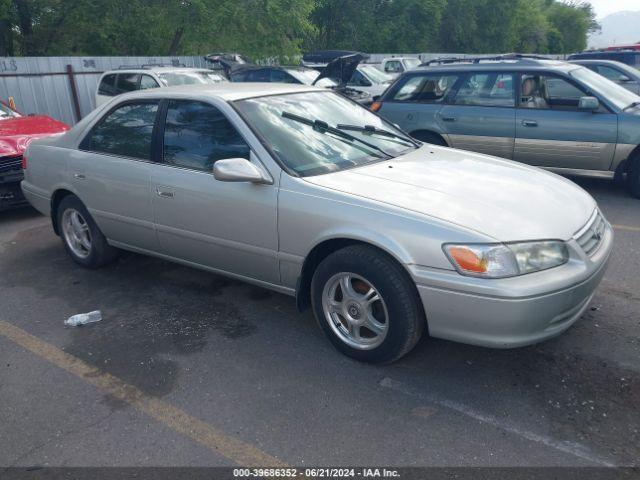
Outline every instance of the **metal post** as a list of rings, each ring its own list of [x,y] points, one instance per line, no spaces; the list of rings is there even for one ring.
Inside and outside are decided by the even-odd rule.
[[[75,80],[73,66],[69,64],[66,66],[66,70],[69,81],[76,119],[76,121],[80,121],[82,118],[80,107],[78,91],[77,90],[77,86]]]

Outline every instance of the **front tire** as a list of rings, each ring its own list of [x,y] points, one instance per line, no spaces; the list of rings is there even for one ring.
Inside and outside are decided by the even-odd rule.
[[[637,151],[630,159],[630,165],[627,174],[627,182],[629,193],[634,197],[640,199],[640,151]]]
[[[57,210],[57,222],[65,250],[74,261],[84,267],[93,269],[101,267],[113,261],[117,255],[117,250],[108,244],[106,239],[82,202],[74,195],[68,195],[62,199]]]
[[[323,260],[315,271],[311,285],[312,301],[315,317],[325,334],[337,349],[346,355],[361,361],[373,363],[390,363],[407,354],[416,344],[423,333],[425,322],[424,315],[415,286],[406,272],[393,258],[371,247],[360,245],[355,245],[338,250]]]

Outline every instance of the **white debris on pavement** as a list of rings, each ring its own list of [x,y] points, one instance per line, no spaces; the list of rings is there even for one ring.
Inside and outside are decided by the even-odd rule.
[[[97,310],[87,313],[77,314],[72,316],[65,320],[64,324],[68,326],[78,326],[96,322],[101,321],[102,319],[101,311]]]

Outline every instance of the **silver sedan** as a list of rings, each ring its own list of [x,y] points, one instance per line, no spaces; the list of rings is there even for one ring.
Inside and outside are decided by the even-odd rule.
[[[120,96],[93,112],[64,136],[32,142],[25,156],[24,194],[35,207],[50,218],[72,260],[93,269],[113,261],[119,249],[131,250],[226,275],[294,296],[301,311],[310,306],[327,337],[341,352],[365,362],[391,362],[409,352],[425,332],[430,336],[490,347],[516,347],[540,341],[564,332],[583,314],[601,280],[612,248],[613,232],[591,196],[567,179],[535,168],[487,156],[420,143],[375,114],[335,93],[313,87],[250,83],[161,89]]]

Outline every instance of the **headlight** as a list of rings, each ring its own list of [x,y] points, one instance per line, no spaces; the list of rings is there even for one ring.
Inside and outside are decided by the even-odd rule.
[[[552,268],[566,263],[569,258],[568,248],[564,242],[558,241],[544,241],[540,242],[532,242],[505,244],[471,244],[467,245],[455,244],[445,244],[443,248],[448,258],[459,273],[463,275],[490,278],[502,278],[516,276]]]

